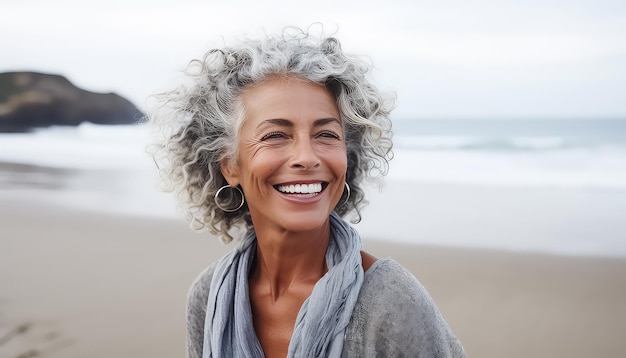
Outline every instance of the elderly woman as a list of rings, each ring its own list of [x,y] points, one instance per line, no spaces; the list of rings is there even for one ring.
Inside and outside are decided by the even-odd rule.
[[[361,237],[342,217],[352,212],[357,219],[364,204],[363,180],[379,178],[386,173],[391,152],[390,102],[367,79],[368,66],[357,58],[346,56],[335,38],[316,39],[298,30],[258,40],[246,40],[236,46],[210,50],[202,61],[193,61],[186,73],[192,81],[178,90],[162,95],[162,105],[150,118],[165,135],[154,153],[162,175],[187,207],[188,217],[197,228],[208,228],[227,242],[241,235],[237,248],[202,272],[193,284],[188,297],[188,357],[463,357],[463,350],[425,290],[409,272],[392,259],[379,259],[361,250]]]

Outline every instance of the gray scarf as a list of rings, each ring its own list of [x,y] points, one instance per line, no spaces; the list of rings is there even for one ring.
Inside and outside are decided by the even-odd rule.
[[[306,299],[299,311],[289,347],[288,358],[310,357],[341,357],[345,331],[351,317],[363,280],[363,272],[360,251],[362,246],[360,235],[334,212],[330,216],[330,239],[326,255],[327,272],[316,284],[310,297]],[[205,322],[203,358],[255,358],[265,357],[254,330],[248,292],[248,275],[256,250],[256,235],[251,228],[239,246],[220,260],[215,269],[208,298]]]

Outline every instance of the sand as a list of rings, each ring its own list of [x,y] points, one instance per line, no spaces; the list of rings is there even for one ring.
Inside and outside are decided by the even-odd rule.
[[[100,214],[79,211],[21,195],[4,195],[0,202],[0,345],[0,357],[184,357],[185,343],[184,309],[186,289],[199,271],[230,248],[209,235],[193,233],[183,221]],[[626,260],[620,259],[567,257],[482,250],[469,250],[393,244],[367,239],[365,248],[379,257],[392,257],[411,270],[429,291],[471,357],[622,357],[626,352]]]

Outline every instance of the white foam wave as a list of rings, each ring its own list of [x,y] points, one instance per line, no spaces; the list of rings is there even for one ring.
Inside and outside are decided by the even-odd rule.
[[[402,149],[421,150],[460,150],[505,151],[523,151],[554,150],[566,148],[570,145],[563,138],[555,136],[515,137],[506,138],[504,137],[483,137],[461,136],[417,136],[399,135],[394,138],[395,146]]]
[[[149,133],[145,127],[129,125],[121,126],[106,126],[84,123],[77,127],[53,127],[26,134],[0,134],[0,160],[5,161],[52,167],[84,169],[127,169],[151,165],[145,148],[149,140]]]
[[[568,149],[558,137],[518,137],[510,142],[517,148],[529,147],[535,150],[486,150],[495,147],[483,146],[484,150],[460,150],[484,142],[467,137],[449,137],[420,137],[417,143],[413,138],[409,149],[402,141],[402,137],[396,138],[395,157],[391,164],[390,177],[403,180],[503,186],[626,188],[626,146],[573,147]],[[150,140],[149,128],[138,126],[107,126],[84,124],[76,128],[55,127],[29,134],[0,134],[0,161],[16,162],[43,166],[95,170],[99,169],[134,170],[154,170],[154,164],[145,149]],[[414,149],[416,143],[421,146],[418,150]]]
[[[495,186],[536,187],[598,188],[626,189],[626,148],[600,148],[593,151],[579,149],[532,153],[499,153],[397,150],[392,162],[389,177],[396,179],[414,181],[422,181]]]

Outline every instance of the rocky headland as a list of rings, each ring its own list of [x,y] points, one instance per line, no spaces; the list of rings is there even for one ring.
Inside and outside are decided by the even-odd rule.
[[[0,132],[26,132],[38,127],[46,127],[54,125],[75,126],[83,122],[89,122],[97,124],[133,124],[139,122],[143,116],[142,112],[126,99],[114,93],[96,93],[87,91],[77,87],[64,77],[59,75],[30,72],[9,72],[0,74]]]

